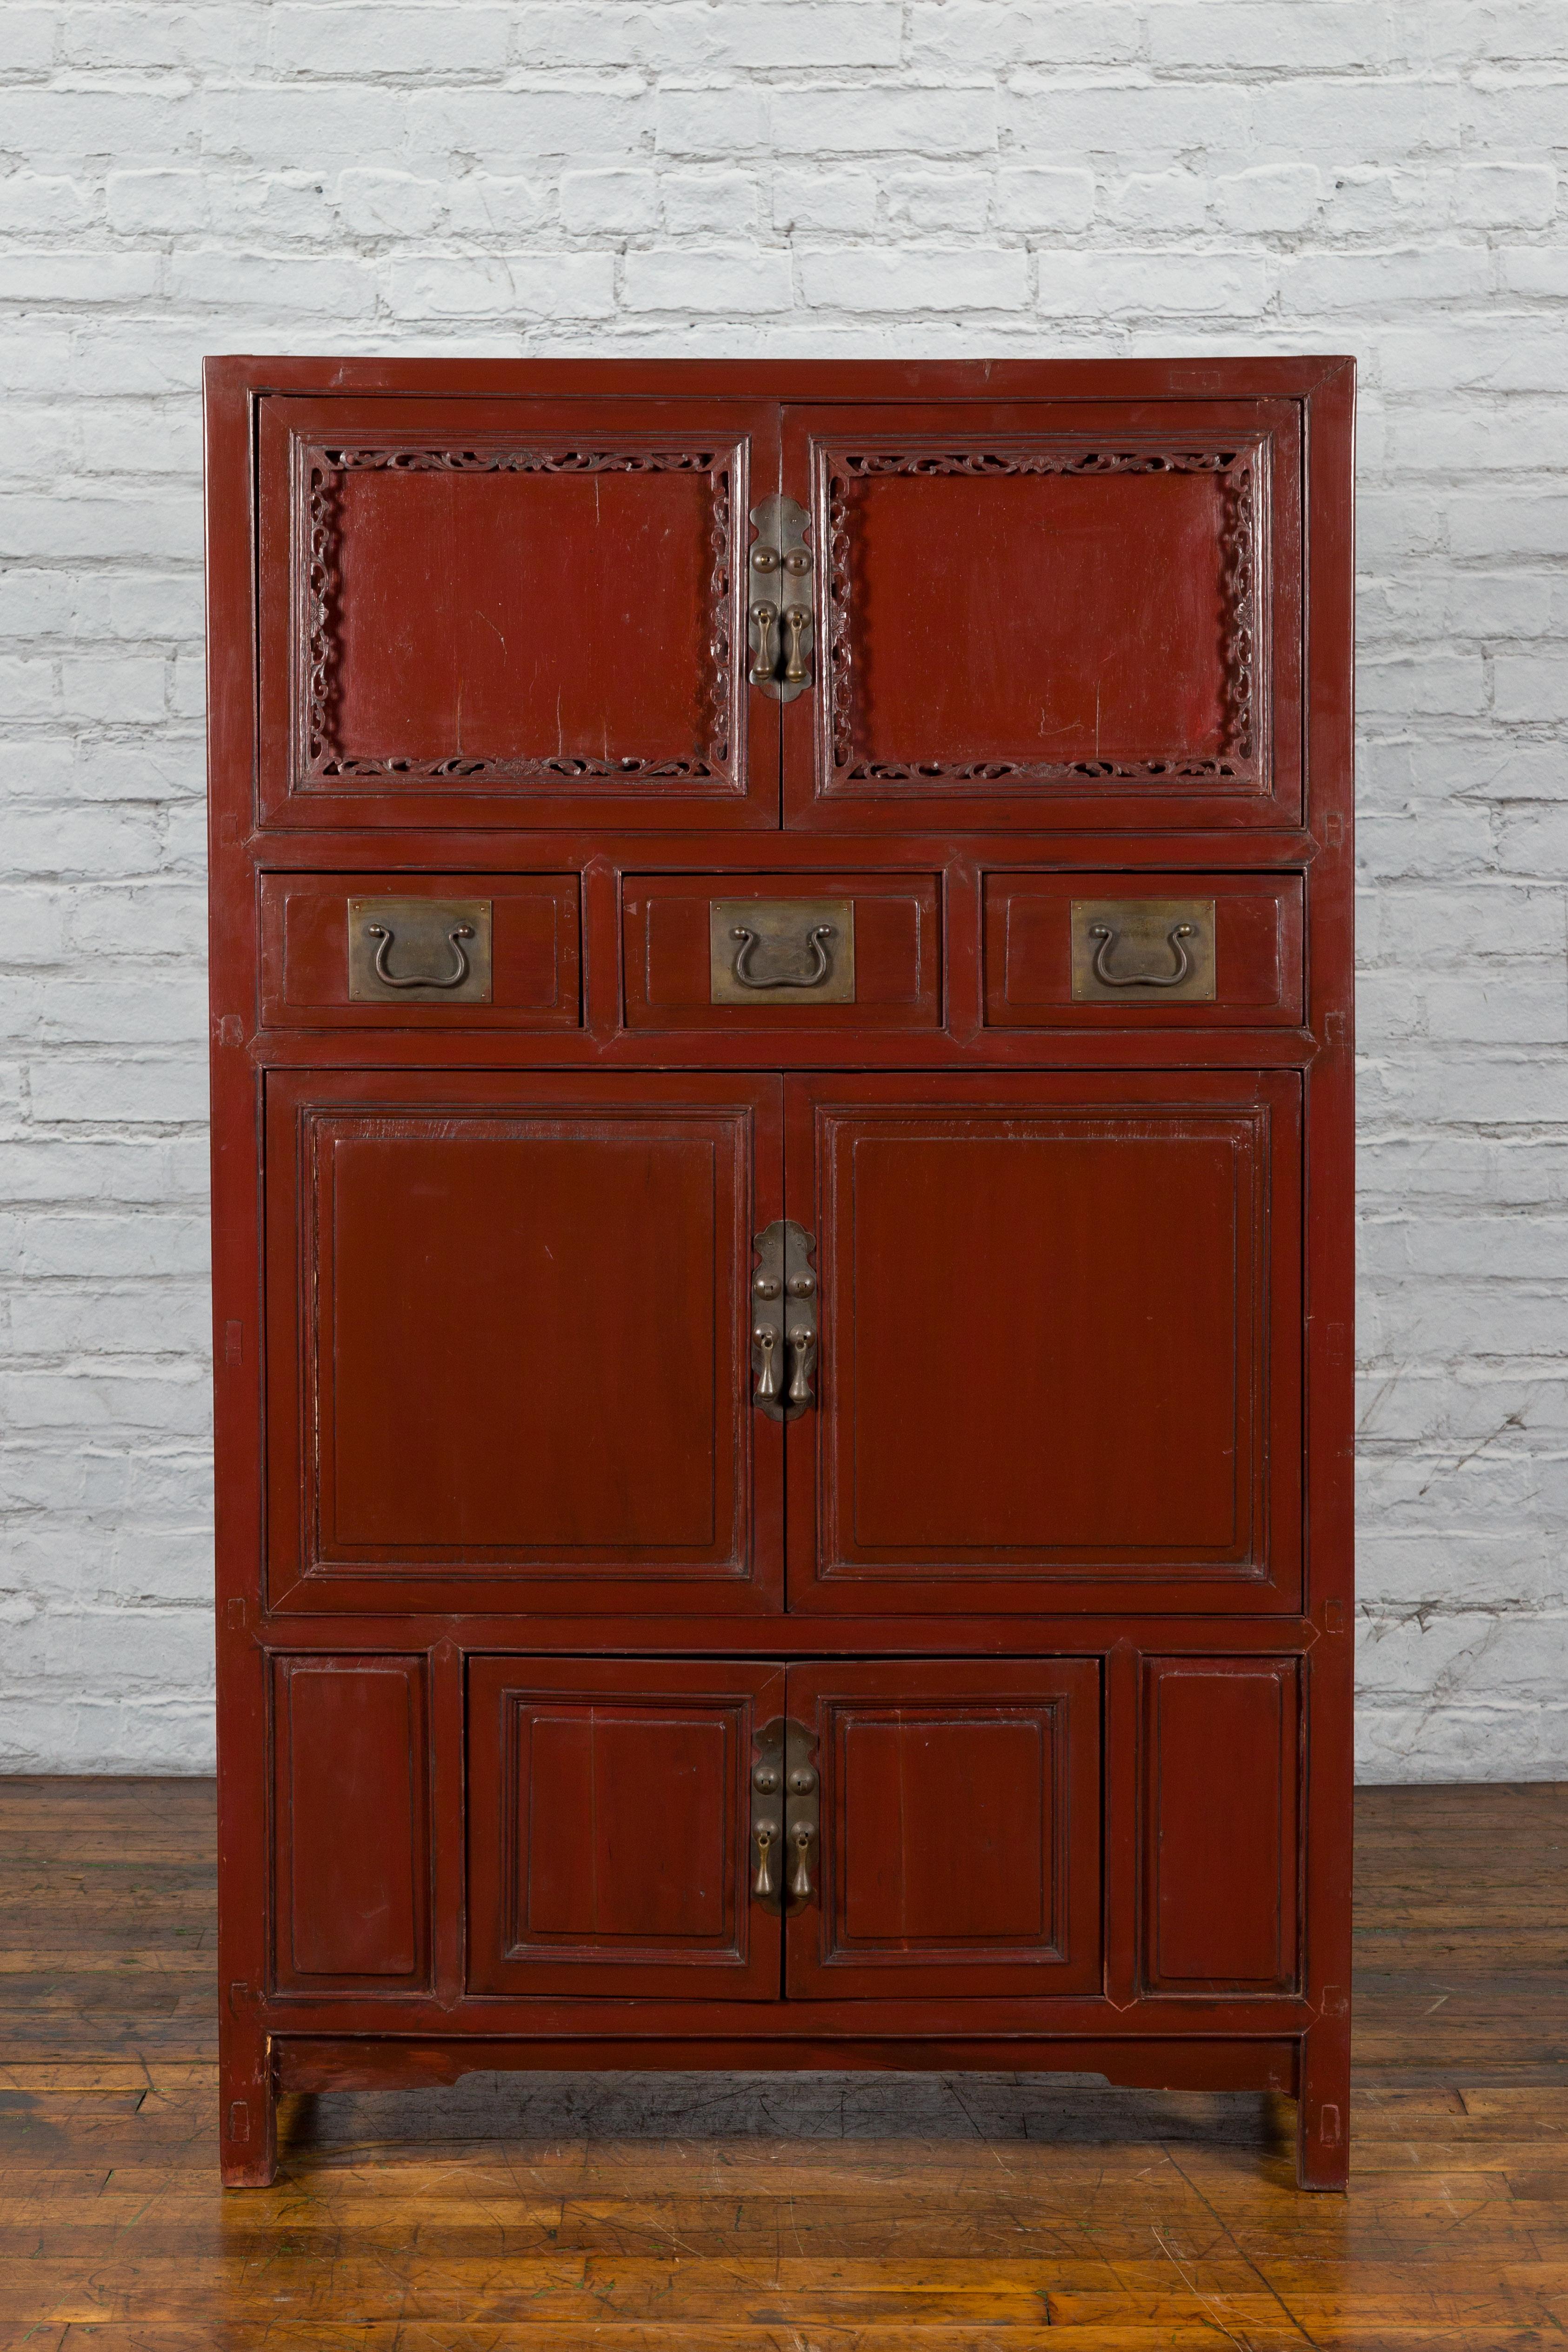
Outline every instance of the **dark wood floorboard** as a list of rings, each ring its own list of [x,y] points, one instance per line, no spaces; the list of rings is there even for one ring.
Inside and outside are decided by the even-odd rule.
[[[1356,2078],[1350,2198],[1301,2196],[1291,2186],[1289,2104],[1249,2097],[1140,2094],[1037,2076],[473,2076],[450,2089],[286,2101],[278,2186],[223,2197],[215,2181],[213,1792],[203,1781],[0,1780],[0,2352],[1243,2352],[1568,2349],[1568,1785],[1365,1790],[1359,1799]]]

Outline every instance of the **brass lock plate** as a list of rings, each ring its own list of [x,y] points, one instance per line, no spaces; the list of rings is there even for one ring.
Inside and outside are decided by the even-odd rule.
[[[356,1003],[452,1004],[492,1001],[492,902],[412,897],[351,898],[346,901],[350,1000]]]
[[[710,901],[710,1002],[765,1008],[852,1003],[855,999],[853,900],[802,898],[787,899],[721,899]]]
[[[1070,909],[1071,997],[1074,1002],[1116,1003],[1124,1009],[1213,1000],[1216,993],[1215,901],[1139,898],[1120,900],[1071,901]]]
[[[790,498],[774,493],[749,510],[758,535],[749,551],[747,593],[748,682],[781,704],[792,701],[811,684],[814,663],[815,621],[812,593],[813,558],[806,541],[810,520],[806,509]]]
[[[787,1421],[797,1418],[815,1402],[814,1382],[819,1343],[818,1278],[811,1262],[816,1238],[792,1220],[779,1220],[753,1237],[758,1261],[750,1277],[751,1400],[756,1408],[773,1420]]]
[[[814,1901],[820,1882],[820,1774],[816,1760],[816,1741],[807,1727],[791,1718],[775,1718],[757,1730],[750,1777],[751,1813],[750,1885],[752,1899],[763,1908],[788,1916]]]

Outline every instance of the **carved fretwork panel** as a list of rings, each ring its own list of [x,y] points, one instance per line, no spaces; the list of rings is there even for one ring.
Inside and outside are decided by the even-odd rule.
[[[573,814],[665,817],[674,803],[724,820],[776,758],[777,718],[747,709],[743,591],[756,434],[746,414],[714,416],[617,416],[614,404],[435,404],[424,417],[410,403],[340,416],[323,404],[271,403],[263,422],[264,802],[298,821],[384,822],[388,808],[414,821],[570,821]]]
[[[1075,805],[1124,810],[1123,821],[1187,824],[1249,816],[1277,823],[1299,788],[1300,546],[1294,446],[1269,414],[1194,411],[888,412],[790,418],[785,466],[808,472],[817,564],[821,680],[808,794],[803,737],[785,722],[793,806],[874,803],[1011,812],[1010,822],[1066,822]]]
[[[1239,781],[1255,773],[1258,502],[1254,450],[1142,452],[1019,449],[996,453],[828,453],[824,466],[829,546],[831,730],[834,769],[852,782],[1193,779]],[[1145,656],[1106,667],[1103,655],[1129,572],[1138,582]],[[895,626],[901,639],[923,638],[934,656],[945,637],[956,657],[895,665],[891,642]],[[928,549],[944,584],[934,596],[917,561]],[[938,751],[966,727],[976,740],[968,754]]]

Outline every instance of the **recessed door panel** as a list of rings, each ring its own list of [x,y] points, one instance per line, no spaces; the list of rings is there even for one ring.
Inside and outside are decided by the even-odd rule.
[[[1052,1659],[794,1665],[789,1671],[789,1714],[813,1734],[820,1782],[821,1849],[814,1900],[792,1911],[788,1921],[788,1990],[800,1996],[1095,1991],[1100,1985],[1100,1669],[1097,1661]]]
[[[1144,1668],[1144,1979],[1148,1990],[1199,1994],[1286,1992],[1299,1979],[1301,1664],[1295,1658],[1186,1656],[1149,1659]]]
[[[778,1997],[779,1958],[778,1917],[749,1901],[747,1777],[756,1727],[783,1711],[784,1669],[754,1664],[474,1658],[468,1665],[468,1824],[471,1934],[468,1989],[478,1993],[595,1993],[756,1999]]]
[[[818,1235],[817,1403],[789,1428],[791,1605],[813,1608],[1130,1607],[1288,1605],[1299,1584],[1299,1090],[1294,1076],[1096,1074],[967,1080],[873,1078],[789,1081],[789,1190],[792,1215]]]
[[[794,822],[1117,824],[1160,827],[1291,821],[1300,794],[1301,546],[1298,414],[1291,404],[1051,404],[785,411],[785,487],[810,508],[816,551],[818,691],[784,712],[786,802]]]
[[[755,481],[773,487],[777,411],[767,404],[453,399],[322,402],[273,397],[262,403],[260,443],[263,803],[274,822],[318,824],[756,823],[776,819],[777,704],[747,691],[744,591]]]
[[[419,1656],[312,1656],[277,1657],[272,1669],[274,1975],[278,1988],[303,1991],[421,1990],[428,1982],[430,1938],[429,1763],[424,1659]]]
[[[386,1074],[277,1076],[269,1092],[269,1452],[274,1596],[291,1606],[712,1607],[719,1591],[753,1608],[777,1585],[779,1432],[747,1406],[747,1293],[753,1232],[767,1220],[778,1169],[776,1081]]]

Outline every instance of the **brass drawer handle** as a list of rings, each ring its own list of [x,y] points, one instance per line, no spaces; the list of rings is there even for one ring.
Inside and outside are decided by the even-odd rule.
[[[1184,941],[1195,935],[1195,926],[1189,922],[1178,922],[1167,932],[1167,942],[1176,959],[1175,969],[1167,974],[1143,972],[1118,975],[1109,971],[1109,958],[1120,935],[1113,926],[1101,922],[1089,925],[1089,936],[1098,941],[1092,959],[1092,975],[1103,985],[1115,988],[1134,987],[1169,988],[1180,985],[1190,974],[1193,962]]]
[[[394,976],[386,966],[396,936],[390,926],[378,922],[366,925],[366,936],[378,940],[373,967],[376,978],[384,985],[395,989],[415,988],[456,989],[467,980],[470,967],[463,941],[475,937],[474,927],[466,923],[457,924],[445,934],[454,950],[455,969],[449,975],[431,975]]]
[[[812,1008],[855,1003],[855,899],[813,896],[789,898],[712,898],[708,905],[710,1002],[716,1005],[748,1006],[755,1015],[790,1004]]]
[[[738,942],[733,963],[733,977],[741,986],[754,990],[769,990],[779,988],[817,988],[831,977],[832,960],[825,943],[835,936],[835,926],[824,923],[815,926],[807,933],[807,944],[812,965],[808,974],[796,972],[770,978],[755,975],[749,966],[760,934],[742,924],[732,927],[730,937]]]

